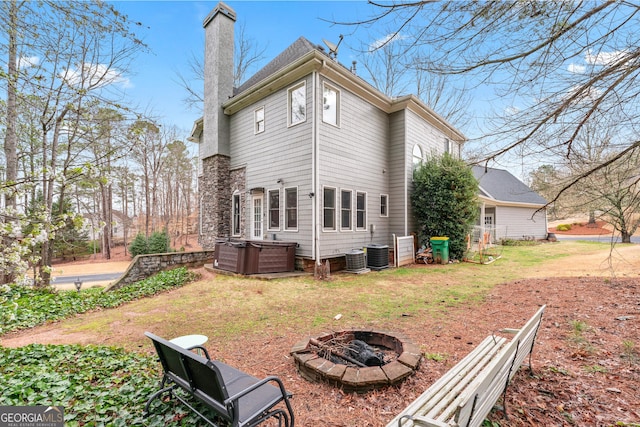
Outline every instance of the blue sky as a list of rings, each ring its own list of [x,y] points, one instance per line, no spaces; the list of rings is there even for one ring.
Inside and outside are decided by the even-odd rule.
[[[186,94],[178,82],[177,72],[189,76],[188,61],[194,54],[202,57],[204,46],[204,31],[201,25],[204,19],[216,5],[217,1],[176,0],[172,1],[151,0],[147,1],[112,0],[116,7],[133,21],[140,21],[144,26],[139,35],[149,47],[151,52],[140,56],[131,68],[132,74],[128,76],[127,94],[137,108],[155,115],[163,125],[175,125],[184,131],[184,139],[188,136],[194,121],[200,116],[200,112],[189,110],[183,100]],[[357,22],[370,17],[380,11],[363,0],[339,1],[262,1],[224,1],[235,10],[238,20],[235,27],[244,25],[246,38],[255,42],[262,48],[266,48],[263,61],[260,66],[264,65],[301,36],[319,44],[325,39],[336,43],[342,33],[345,37],[340,47],[338,60],[348,66],[360,55],[350,49],[386,37],[385,28],[379,24],[374,28],[336,25],[331,22]],[[498,96],[487,86],[474,87],[471,83],[471,107],[468,112],[471,117],[470,123],[461,130],[472,139],[479,136],[483,122],[493,115],[520,108],[521,100]],[[504,156],[501,162],[493,166],[508,169],[522,179],[533,165],[530,158],[527,166],[521,157],[515,164],[510,156]],[[582,64],[569,64],[569,73],[577,72],[590,60],[586,57]],[[471,140],[467,147],[485,147],[482,143]],[[360,75],[365,74],[362,64],[358,69]],[[248,77],[258,69],[249,70]]]
[[[183,101],[185,95],[184,90],[177,82],[177,71],[189,76],[187,63],[193,54],[202,55],[204,41],[203,20],[216,5],[216,1],[121,1],[113,1],[117,8],[132,20],[142,22],[147,29],[141,30],[140,35],[151,50],[150,54],[141,55],[131,67],[132,74],[129,78],[128,97],[142,109],[159,117],[163,124],[174,124],[188,132],[199,113],[188,110]],[[348,48],[348,43],[357,44],[359,35],[352,34],[354,27],[337,26],[323,20],[335,20],[354,21],[370,15],[371,7],[364,1],[226,1],[236,12],[238,19],[236,26],[244,24],[247,38],[252,39],[260,46],[266,48],[263,66],[301,36],[320,44],[323,38],[337,43],[340,34],[345,34],[345,41],[340,45],[339,60],[350,65],[353,56]]]

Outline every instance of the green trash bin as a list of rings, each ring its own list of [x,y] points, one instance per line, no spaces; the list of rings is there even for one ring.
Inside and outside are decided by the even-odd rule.
[[[443,264],[447,264],[449,261],[449,237],[431,237],[430,240],[432,251],[433,258],[435,263]]]

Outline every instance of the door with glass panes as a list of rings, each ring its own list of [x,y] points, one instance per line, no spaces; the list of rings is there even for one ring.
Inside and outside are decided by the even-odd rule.
[[[257,195],[252,195],[252,209],[251,232],[251,239],[256,240],[263,240],[263,194]]]

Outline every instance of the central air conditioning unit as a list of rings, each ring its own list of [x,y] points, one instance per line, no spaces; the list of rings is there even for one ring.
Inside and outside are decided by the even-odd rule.
[[[375,244],[366,246],[367,254],[367,267],[374,270],[379,270],[384,269],[389,267],[389,249],[388,245],[383,245]]]
[[[353,250],[345,254],[346,262],[346,271],[353,272],[361,272],[366,270],[365,261],[365,255],[364,251],[360,250]]]

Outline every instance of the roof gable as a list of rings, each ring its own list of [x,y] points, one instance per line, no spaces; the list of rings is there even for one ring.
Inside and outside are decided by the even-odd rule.
[[[541,206],[547,204],[547,201],[541,196],[506,170],[490,168],[475,165],[472,168],[474,175],[479,182],[480,188],[480,194],[498,201],[516,203],[539,205]]]
[[[241,93],[255,84],[275,73],[287,65],[292,63],[306,54],[313,50],[317,50],[317,46],[316,46],[304,37],[300,37],[293,43],[266,65],[258,71],[234,90],[234,95]]]

